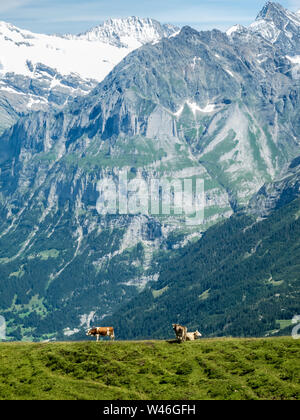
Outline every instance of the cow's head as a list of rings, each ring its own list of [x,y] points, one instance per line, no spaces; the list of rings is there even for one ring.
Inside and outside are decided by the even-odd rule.
[[[88,336],[92,335],[92,329],[89,329],[86,334]]]
[[[197,329],[194,334],[196,339],[196,337],[202,337],[202,335]]]

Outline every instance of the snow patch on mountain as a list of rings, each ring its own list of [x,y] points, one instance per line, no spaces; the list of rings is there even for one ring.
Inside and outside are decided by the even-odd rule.
[[[35,68],[38,63],[42,63],[64,75],[75,73],[84,78],[89,78],[101,81],[111,70],[116,65],[130,52],[129,48],[120,48],[98,41],[92,42],[82,39],[68,39],[56,36],[52,36],[40,34],[34,34],[28,31],[22,31],[4,22],[0,22],[0,37],[1,65],[0,74],[13,73],[29,77],[36,76]]]
[[[294,56],[288,56],[287,54],[286,58],[290,61],[292,65],[292,70],[291,68],[292,75],[294,79],[299,79],[300,77],[300,55]]]
[[[52,35],[36,34],[26,30],[22,30],[6,22],[0,22],[0,43],[1,57],[0,74],[13,73],[31,77],[35,74],[35,67],[38,63],[42,63],[64,75],[75,73],[81,77],[102,81],[111,70],[117,64],[130,52],[146,43],[156,41],[175,33],[179,29],[170,25],[162,25],[158,22],[151,19],[143,19],[132,17],[125,19],[111,19],[83,34],[62,36]]]
[[[167,37],[178,33],[178,28],[171,25],[162,25],[158,22],[151,19],[143,19],[132,17],[125,19],[111,19],[83,34],[77,35],[47,35],[33,33],[27,30],[20,29],[8,23],[0,21],[0,92],[2,101],[0,105],[0,133],[14,123],[19,116],[30,111],[60,109],[75,97],[87,94],[110,73],[113,68],[126,56],[135,49],[149,42],[159,42],[163,37]]]
[[[226,31],[227,36],[231,36],[234,33],[239,31],[243,31],[245,29],[242,25],[236,24],[238,25],[235,25],[230,28]]]
[[[186,104],[187,105],[195,116],[197,112],[206,113],[210,113],[214,111],[216,107],[216,105],[214,104],[208,104],[203,108],[200,107],[200,106],[193,102],[191,102],[187,100],[179,109],[177,112],[173,113],[174,116],[179,117],[182,113]]]
[[[295,57],[285,56],[294,64],[300,64],[300,56],[293,56]]]
[[[281,32],[275,25],[273,22],[268,22],[262,19],[257,21],[256,21],[249,26],[249,29],[255,32],[256,32],[260,33],[263,37],[273,43],[277,40]]]

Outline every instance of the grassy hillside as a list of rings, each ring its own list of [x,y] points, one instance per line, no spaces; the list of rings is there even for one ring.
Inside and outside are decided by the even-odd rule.
[[[34,343],[0,343],[0,399],[97,399],[101,400],[148,399],[183,400],[198,399],[300,399],[300,342],[291,338],[271,338],[267,339],[205,339],[183,344],[159,341],[127,342]]]

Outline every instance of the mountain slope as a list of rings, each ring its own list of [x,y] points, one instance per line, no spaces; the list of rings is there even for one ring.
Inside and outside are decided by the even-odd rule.
[[[291,183],[290,175],[259,192],[253,199],[250,208],[251,217],[248,213],[234,215],[227,221],[209,229],[197,243],[182,250],[181,256],[169,260],[162,265],[158,281],[116,312],[113,317],[105,318],[104,323],[113,323],[121,338],[163,338],[171,324],[177,322],[188,327],[192,331],[197,328],[206,336],[260,336],[280,333],[280,329],[287,327],[284,333],[290,333],[292,328],[291,319],[299,313],[300,281],[299,269],[300,253],[300,191],[299,186],[300,176],[298,159],[297,173],[293,178],[295,182]],[[262,204],[262,191],[271,211],[266,219],[261,219],[261,212],[268,206]],[[295,185],[294,194],[287,205],[287,191],[291,192],[291,184]]]
[[[300,196],[300,157],[296,157],[291,163],[287,169],[275,182],[264,185],[251,200],[247,209],[248,213],[254,214],[257,216],[265,217],[273,211],[291,202]]]
[[[199,32],[185,26],[177,35],[142,47],[129,54],[90,94],[72,100],[58,112],[38,112],[21,119],[0,137],[1,192],[0,201],[0,309],[8,321],[10,337],[29,339],[61,338],[70,337],[93,322],[99,322],[119,305],[129,300],[150,281],[158,279],[163,260],[178,252],[190,240],[195,241],[213,224],[230,216],[242,206],[247,206],[250,198],[267,182],[273,180],[299,153],[299,87],[295,81],[292,64],[276,46],[252,31],[236,31],[228,35],[219,31]],[[140,179],[149,184],[153,178],[179,181],[203,179],[205,187],[205,210],[203,223],[192,226],[186,224],[183,215],[142,212],[135,214],[99,214],[96,207],[99,196],[98,181],[108,178],[117,183],[120,170],[126,171],[129,180]],[[172,190],[165,195],[172,199]]]

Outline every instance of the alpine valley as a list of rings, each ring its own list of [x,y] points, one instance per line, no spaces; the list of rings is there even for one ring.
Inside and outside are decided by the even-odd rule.
[[[8,338],[12,340],[33,340],[82,339],[89,325],[115,325],[117,338],[165,338],[172,334],[170,327],[174,321],[200,330],[206,336],[223,335],[250,336],[283,334],[293,315],[300,312],[299,288],[300,82],[300,14],[291,12],[276,3],[268,2],[250,27],[237,25],[224,32],[217,30],[199,32],[188,26],[179,29],[171,25],[162,25],[151,19],[132,18],[108,21],[84,34],[59,36],[33,34],[2,22],[0,26],[0,122],[2,133],[0,140],[0,312],[6,318]],[[201,225],[188,225],[179,215],[131,214],[99,214],[96,206],[99,196],[98,181],[109,178],[117,182],[120,170],[126,171],[130,180],[142,179],[149,183],[153,179],[204,180],[205,194],[204,220]]]

